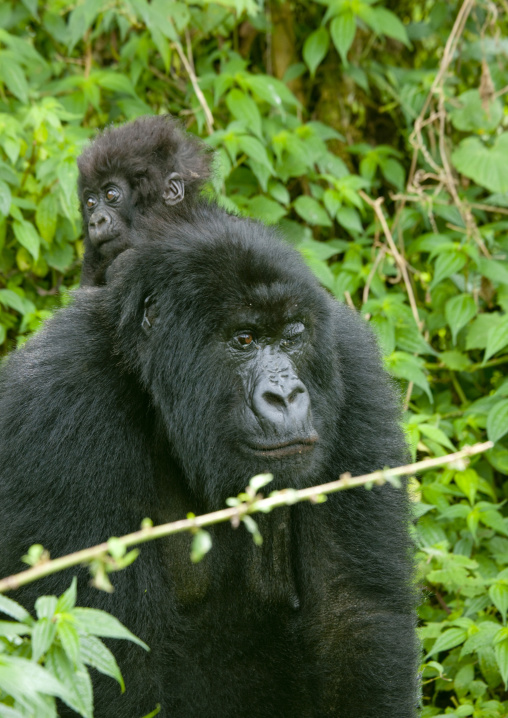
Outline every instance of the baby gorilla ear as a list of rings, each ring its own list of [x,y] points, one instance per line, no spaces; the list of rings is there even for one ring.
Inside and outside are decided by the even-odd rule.
[[[185,189],[184,181],[179,173],[173,172],[166,177],[164,183],[164,189],[162,195],[165,204],[169,206],[176,205],[184,199]]]

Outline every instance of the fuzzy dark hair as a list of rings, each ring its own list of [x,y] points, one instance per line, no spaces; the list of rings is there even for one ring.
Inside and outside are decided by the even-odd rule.
[[[84,188],[88,186],[95,187],[116,175],[125,177],[137,192],[136,203],[141,209],[160,199],[163,180],[169,172],[179,172],[185,183],[186,197],[191,199],[197,195],[205,182],[210,178],[213,156],[212,151],[202,140],[185,130],[177,120],[169,115],[144,116],[120,127],[108,127],[95,138],[84,150],[77,161],[79,171],[78,188],[80,199]]]

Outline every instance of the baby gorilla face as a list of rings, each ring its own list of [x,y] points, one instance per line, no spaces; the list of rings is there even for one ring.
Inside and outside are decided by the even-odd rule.
[[[85,220],[88,226],[88,232],[92,246],[105,256],[118,252],[119,244],[123,243],[130,230],[132,214],[132,191],[129,184],[125,180],[118,178],[112,178],[99,187],[91,188],[84,188],[82,195],[82,203]]]

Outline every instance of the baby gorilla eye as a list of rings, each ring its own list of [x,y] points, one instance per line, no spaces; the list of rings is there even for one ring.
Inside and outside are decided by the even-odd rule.
[[[113,201],[119,198],[120,194],[119,191],[114,188],[109,188],[106,192],[106,199],[109,201]]]
[[[96,200],[94,197],[90,196],[86,199],[86,207],[89,209],[93,208],[96,204]]]

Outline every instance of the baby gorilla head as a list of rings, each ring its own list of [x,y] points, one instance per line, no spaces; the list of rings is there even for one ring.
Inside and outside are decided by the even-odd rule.
[[[78,190],[83,221],[85,249],[81,285],[99,285],[105,282],[106,270],[118,254],[135,245],[140,234],[134,231],[137,218],[148,213],[152,217],[163,215],[166,221],[171,214],[184,218],[198,197],[203,185],[210,176],[212,157],[208,147],[195,136],[184,131],[174,119],[167,115],[143,117],[118,128],[108,128],[86,148],[78,159]]]

